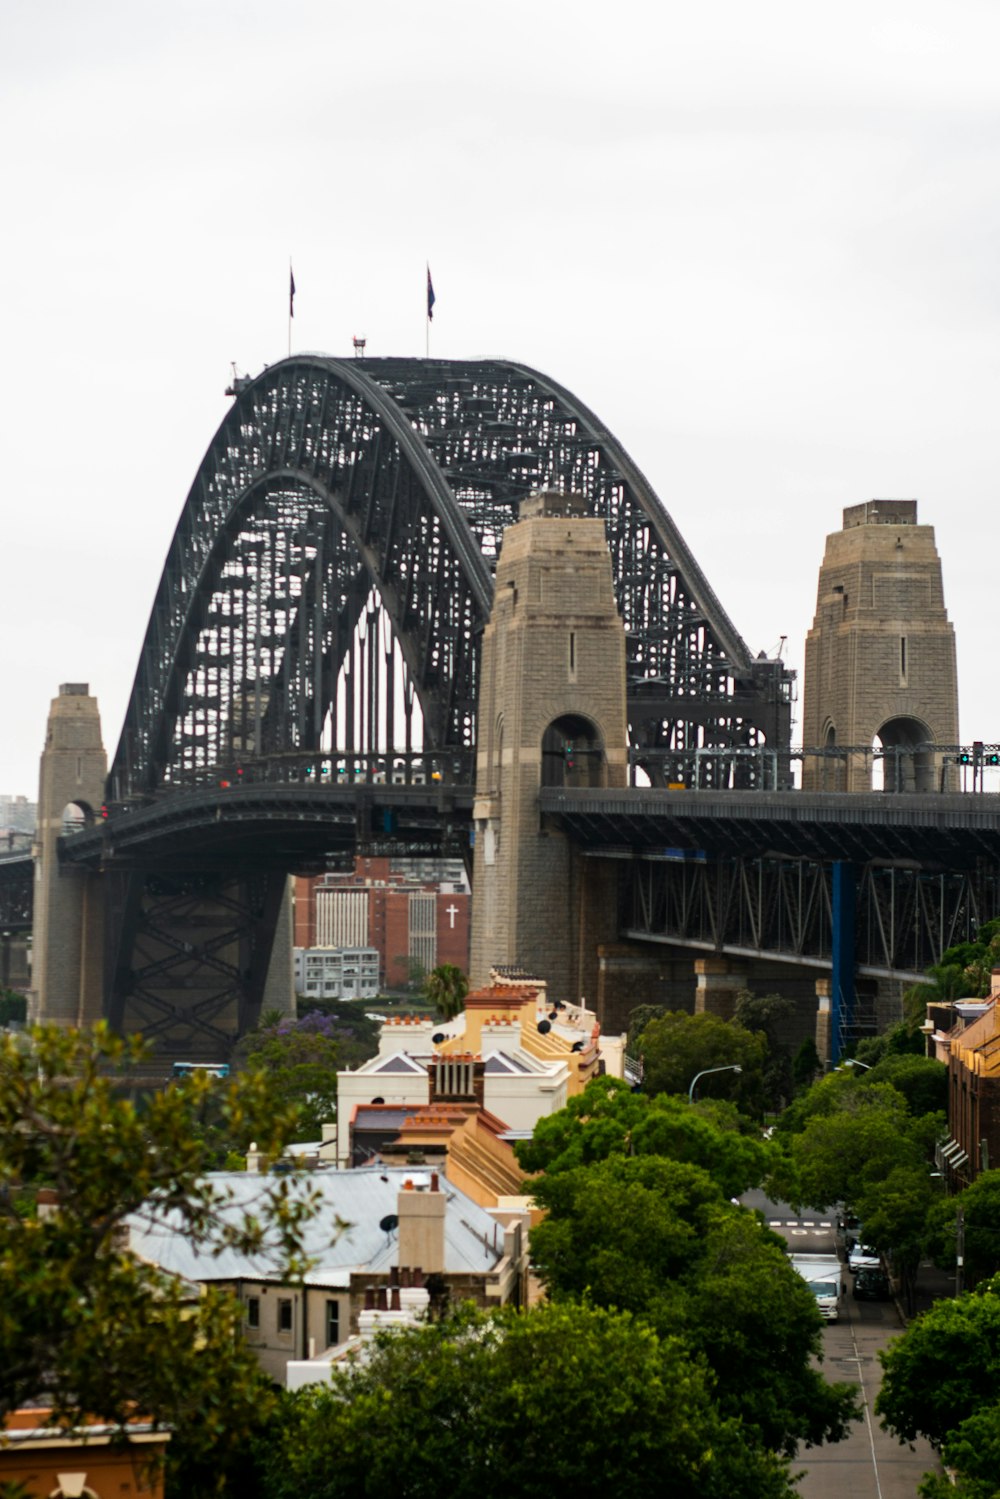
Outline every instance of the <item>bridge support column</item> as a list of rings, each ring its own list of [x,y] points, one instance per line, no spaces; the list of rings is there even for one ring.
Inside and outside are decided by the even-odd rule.
[[[539,787],[594,788],[626,785],[627,753],[624,629],[616,607],[610,556],[602,520],[588,517],[579,496],[533,495],[522,504],[520,521],[506,530],[497,569],[493,611],[483,639],[478,711],[471,975],[473,987],[487,983],[491,966],[520,965],[548,981],[550,995],[578,997],[581,973],[593,972],[592,959],[582,960],[580,865],[567,838],[554,828],[541,827],[537,802]]]
[[[63,829],[63,813],[68,806],[78,808],[87,820],[93,820],[102,805],[107,767],[97,702],[85,684],[64,684],[51,705],[40,767],[37,834],[34,850],[35,880],[32,993],[29,1008],[30,1020],[72,1026],[93,1023],[103,1014],[103,892],[100,876],[72,869],[60,870],[57,845]]]
[[[815,1023],[815,1041],[817,1053],[824,1070],[831,1064],[831,982],[827,977],[815,980],[817,1003]]]
[[[260,1013],[278,1009],[283,1015],[294,1015],[295,1011],[293,912],[293,879],[288,877],[276,924]]]
[[[830,1058],[834,1066],[840,1059],[845,1041],[851,1036],[855,1009],[855,969],[856,963],[855,938],[857,889],[855,867],[844,861],[836,861],[832,867],[832,966],[831,979]]]
[[[696,989],[695,998],[695,1013],[711,1013],[725,1020],[732,1018],[739,993],[748,988],[747,970],[744,965],[723,957],[708,957],[694,959],[694,968]]]
[[[627,1031],[632,1011],[639,1006],[656,1005],[689,1012],[691,1007],[691,968],[686,955],[678,959],[649,946],[630,943],[613,943],[598,947],[599,976],[595,1009],[603,1031],[612,1035]]]

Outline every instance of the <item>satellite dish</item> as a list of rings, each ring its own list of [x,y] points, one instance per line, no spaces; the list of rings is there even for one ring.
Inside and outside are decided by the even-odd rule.
[[[443,1043],[447,1038],[445,1033],[440,1031],[433,1034],[431,1038],[433,1044],[437,1045]]]
[[[388,1234],[398,1227],[399,1220],[397,1214],[388,1214],[380,1220],[379,1226],[382,1231]]]
[[[537,1029],[540,1034],[547,1034],[551,1029],[551,1022],[547,1019],[543,1019],[538,1024]]]
[[[375,1096],[371,1101],[372,1105],[383,1104],[385,1103],[384,1097],[380,1096]]]

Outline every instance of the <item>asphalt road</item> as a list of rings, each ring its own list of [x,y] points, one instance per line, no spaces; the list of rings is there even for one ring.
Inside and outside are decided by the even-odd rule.
[[[842,1301],[840,1321],[825,1325],[822,1371],[830,1381],[852,1381],[858,1385],[864,1409],[864,1419],[853,1426],[850,1436],[842,1443],[802,1450],[794,1467],[803,1473],[798,1486],[804,1499],[913,1499],[925,1472],[939,1469],[937,1457],[927,1442],[919,1441],[913,1449],[883,1431],[873,1408],[882,1376],[877,1353],[902,1332],[904,1325],[894,1302],[855,1301],[852,1295],[853,1280],[845,1266],[843,1275],[849,1289]],[[834,1246],[836,1218],[834,1212],[796,1214],[788,1205],[770,1202],[759,1193],[746,1193],[743,1202],[762,1211],[769,1226],[786,1238],[791,1249],[821,1254]]]

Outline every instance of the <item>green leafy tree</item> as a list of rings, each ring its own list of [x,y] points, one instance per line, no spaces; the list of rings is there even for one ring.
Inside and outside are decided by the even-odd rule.
[[[281,1108],[295,1110],[296,1120],[291,1139],[296,1142],[316,1141],[322,1137],[322,1126],[336,1118],[337,1071],[341,1063],[341,1045],[334,1018],[316,1011],[298,1019],[266,1014],[260,1027],[246,1036],[238,1047],[235,1060],[240,1069],[262,1072],[271,1093]]]
[[[25,1022],[27,1013],[27,1000],[25,995],[9,988],[0,988],[0,1026],[5,1026],[13,1022]]]
[[[440,964],[426,978],[423,983],[423,996],[428,1004],[432,1006],[437,1014],[448,1020],[452,1019],[462,1011],[469,988],[467,977],[456,964]]]
[[[762,1078],[765,1108],[776,1112],[791,1099],[794,1089],[791,1053],[785,1038],[796,1015],[796,1007],[793,1001],[774,993],[760,996],[745,990],[738,995],[733,1016],[733,1023],[754,1034],[763,1036],[767,1046]]]
[[[742,1419],[749,1444],[792,1455],[799,1443],[840,1440],[857,1411],[850,1387],[828,1385],[812,1363],[820,1351],[821,1322],[808,1288],[791,1267],[781,1241],[764,1229],[755,1215],[730,1203],[704,1169],[660,1157],[610,1157],[593,1165],[547,1174],[532,1184],[536,1201],[548,1211],[532,1233],[533,1260],[551,1296],[558,1300],[582,1300],[630,1311],[646,1320],[663,1336],[679,1334],[711,1366],[722,1413]]]
[[[910,1007],[914,1013],[878,1035],[861,1038],[858,1042],[855,1053],[858,1060],[874,1067],[887,1057],[910,1056],[926,1057],[926,1041],[920,1026],[926,1016],[926,1000],[919,1005],[919,1010],[911,1003]]]
[[[912,1119],[903,1096],[887,1084],[862,1084],[851,1081],[823,1096],[836,1102],[836,1109],[808,1117],[802,1131],[791,1138],[791,1151],[800,1186],[800,1200],[820,1209],[839,1201],[856,1208],[860,1200],[877,1188],[895,1168],[927,1169],[927,1157],[944,1121],[933,1115]]]
[[[702,1078],[698,1084],[698,1098],[728,1098],[736,1101],[742,1112],[758,1117],[763,1107],[763,1074],[767,1056],[766,1039],[709,1013],[690,1015],[680,1012],[668,1012],[646,1024],[637,1042],[644,1064],[643,1090],[650,1094],[669,1093],[686,1096],[696,1074],[710,1069],[740,1065],[743,1074],[724,1072]]]
[[[928,1241],[928,1217],[941,1189],[930,1175],[926,1162],[917,1163],[894,1166],[882,1180],[867,1182],[863,1191],[855,1200],[854,1207],[863,1222],[865,1241],[889,1257],[898,1279],[908,1314],[912,1315],[915,1309],[916,1277]]]
[[[709,1173],[729,1198],[761,1184],[772,1167],[773,1153],[757,1136],[743,1131],[739,1115],[727,1104],[708,1100],[691,1109],[686,1101],[663,1093],[653,1098],[633,1092],[625,1082],[608,1076],[594,1079],[562,1109],[537,1121],[531,1140],[514,1144],[519,1163],[529,1172],[545,1171],[550,1174],[601,1160],[613,1155],[630,1156],[658,1155],[700,1166]]]
[[[352,1499],[361,1493],[372,1499],[475,1499],[502,1492],[535,1499],[563,1493],[598,1499],[615,1492],[652,1499],[665,1492],[700,1499],[793,1499],[787,1465],[771,1453],[748,1447],[739,1421],[719,1414],[704,1367],[675,1338],[664,1338],[625,1313],[583,1306],[544,1305],[525,1313],[472,1313],[378,1339],[370,1362],[334,1375],[330,1386],[313,1386],[285,1400],[282,1421],[259,1446],[263,1499]]]
[[[380,1022],[370,1018],[360,1002],[353,1000],[317,999],[309,997],[310,1013],[322,1015],[329,1024],[327,1035],[337,1043],[338,1068],[342,1069],[354,1069],[378,1053]],[[276,1022],[285,1017],[274,1016]]]
[[[909,1326],[905,1334],[880,1353],[884,1376],[875,1407],[883,1424],[903,1442],[922,1436],[939,1449],[977,1412],[995,1406],[1000,1399],[1000,1279],[981,1292],[939,1301]]]
[[[930,1250],[940,1266],[954,1267],[957,1237],[957,1214],[960,1207],[963,1215],[964,1255],[966,1281],[970,1287],[1000,1271],[1000,1168],[981,1173],[973,1183],[956,1195],[937,1201],[930,1213],[929,1228]]]
[[[822,1063],[814,1040],[808,1036],[801,1044],[792,1060],[792,1074],[794,1091],[798,1093],[811,1086],[822,1070]]]
[[[71,1424],[88,1413],[120,1429],[135,1410],[174,1430],[170,1459],[187,1494],[213,1488],[271,1405],[271,1395],[240,1335],[240,1308],[235,1300],[212,1290],[191,1300],[190,1289],[129,1253],[125,1223],[131,1215],[158,1216],[170,1210],[193,1242],[283,1254],[291,1274],[302,1267],[299,1236],[311,1204],[291,1193],[286,1178],[264,1184],[255,1218],[222,1224],[220,1190],[205,1173],[209,1153],[196,1124],[210,1094],[233,1140],[252,1132],[266,1151],[279,1152],[291,1123],[258,1074],[226,1082],[199,1076],[135,1103],[120,1083],[146,1055],[139,1041],[121,1041],[100,1025],[91,1034],[42,1026],[20,1035],[0,1035],[0,1420],[26,1401],[44,1401]]]
[[[661,1018],[668,1013],[668,1007],[664,1005],[652,1004],[644,1004],[634,1008],[629,1012],[627,1034],[627,1048],[631,1053],[636,1048],[640,1036],[645,1027],[651,1020]]]
[[[948,1471],[947,1475],[935,1474],[927,1475],[919,1491],[923,1499],[997,1499],[1000,1486],[1000,1401],[983,1407],[967,1418],[946,1439],[942,1448],[942,1459]]]
[[[889,1084],[904,1096],[910,1115],[943,1114],[947,1111],[947,1067],[936,1059],[907,1053],[888,1053],[859,1080],[863,1086],[881,1083]]]

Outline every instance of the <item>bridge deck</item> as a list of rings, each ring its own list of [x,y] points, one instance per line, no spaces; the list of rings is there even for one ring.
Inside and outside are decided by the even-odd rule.
[[[1000,862],[1000,795],[770,792],[758,791],[671,791],[652,789],[599,790],[578,788],[542,789],[539,801],[541,811],[579,844],[594,851],[656,854],[674,850],[703,851],[710,856],[778,856],[822,861],[843,860],[863,865],[875,861],[915,863],[931,869],[966,869],[985,861]]]

